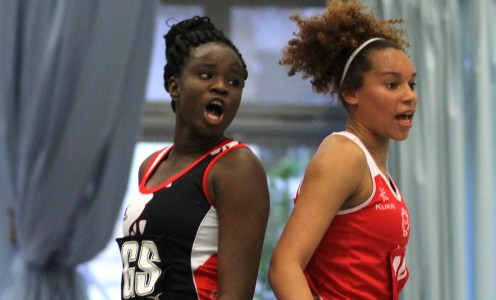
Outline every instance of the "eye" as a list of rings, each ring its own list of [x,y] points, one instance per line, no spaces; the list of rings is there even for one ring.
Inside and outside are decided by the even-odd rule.
[[[205,72],[203,72],[199,74],[200,78],[207,80],[212,78],[212,74]]]
[[[409,84],[410,88],[414,91],[416,89],[417,85],[417,83],[415,82],[410,82]]]
[[[398,86],[399,85],[395,82],[391,82],[386,84],[387,88],[392,89],[396,89]]]
[[[239,86],[241,81],[238,79],[230,79],[232,80],[228,80],[228,84],[234,87],[238,87]]]

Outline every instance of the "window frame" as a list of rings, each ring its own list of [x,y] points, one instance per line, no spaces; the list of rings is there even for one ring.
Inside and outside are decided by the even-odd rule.
[[[272,145],[307,145],[311,146],[318,145],[330,132],[343,130],[346,122],[346,114],[342,105],[330,105],[325,106],[305,105],[298,106],[292,105],[271,105],[249,104],[243,105],[243,102],[231,126],[226,131],[227,136],[249,143],[267,146]],[[147,102],[144,109],[140,141],[151,142],[173,141],[175,117],[169,102]]]

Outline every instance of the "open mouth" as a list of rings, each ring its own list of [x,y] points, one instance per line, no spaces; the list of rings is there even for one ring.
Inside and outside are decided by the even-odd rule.
[[[399,114],[395,116],[395,119],[403,123],[411,123],[413,119],[413,112],[406,112],[408,113]]]
[[[224,110],[224,104],[222,100],[218,99],[213,99],[206,105],[207,115],[211,118],[219,119],[223,114]]]

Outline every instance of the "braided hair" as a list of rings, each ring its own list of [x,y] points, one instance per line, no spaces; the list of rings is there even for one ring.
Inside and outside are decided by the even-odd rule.
[[[245,71],[244,79],[246,80],[248,76],[247,68],[240,52],[221,30],[217,29],[208,16],[195,16],[173,25],[164,37],[166,46],[165,54],[167,63],[165,63],[163,76],[165,89],[169,93],[168,82],[171,76],[176,76],[180,74],[189,55],[192,49],[207,43],[216,42],[224,44],[230,47],[238,56],[242,64]],[[175,102],[171,101],[172,108],[175,112]]]
[[[359,0],[330,0],[326,9],[322,15],[316,15],[306,18],[296,14],[290,18],[297,23],[298,30],[283,51],[279,64],[289,66],[288,76],[293,76],[297,72],[303,72],[303,79],[311,78],[312,89],[319,93],[334,93],[342,100],[340,93],[341,89],[345,86],[350,89],[359,89],[363,84],[363,74],[373,67],[367,55],[371,50],[393,48],[404,51],[410,44],[405,38],[406,32],[393,26],[397,23],[402,23],[403,19],[376,19],[372,13],[365,11],[365,7]],[[347,61],[353,51],[370,38],[380,38],[384,39],[370,44],[356,56],[348,71],[345,81],[341,82],[341,77]]]

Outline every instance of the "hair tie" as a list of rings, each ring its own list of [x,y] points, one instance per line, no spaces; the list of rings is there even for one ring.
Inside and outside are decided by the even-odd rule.
[[[340,82],[340,84],[342,84],[344,80],[347,73],[349,67],[354,58],[358,55],[359,52],[369,44],[375,41],[380,40],[385,40],[382,38],[371,38],[363,43],[356,49],[354,51],[348,59],[345,66]]]

